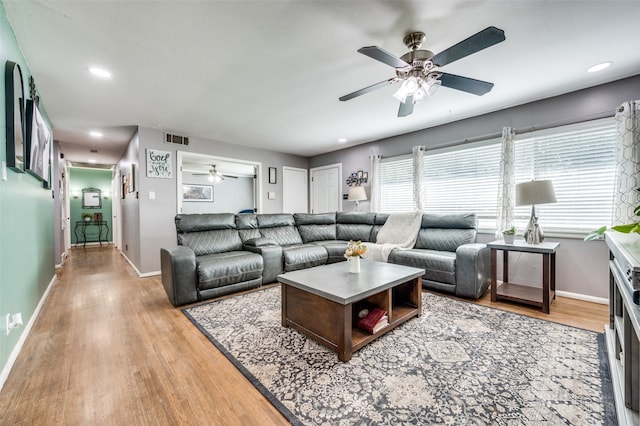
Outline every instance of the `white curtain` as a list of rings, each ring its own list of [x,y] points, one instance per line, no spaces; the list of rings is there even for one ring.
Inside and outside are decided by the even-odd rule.
[[[423,204],[422,195],[424,164],[424,155],[426,148],[423,146],[414,146],[412,155],[413,163],[413,191],[414,211],[421,211]]]
[[[370,158],[370,177],[369,175],[370,183],[370,212],[380,212],[380,161],[381,157],[378,155],[371,155]]]
[[[640,204],[639,192],[635,190],[639,187],[638,177],[640,173],[640,137],[639,118],[640,100],[624,102],[616,111],[615,117],[617,126],[616,170],[614,204],[612,223],[618,225],[637,221],[638,219],[634,212],[635,207]]]
[[[502,231],[513,226],[515,201],[515,172],[514,168],[515,158],[515,151],[514,147],[515,139],[515,130],[509,127],[504,127],[502,133],[501,160],[500,180],[498,194],[498,209],[496,217],[496,238],[502,238]]]

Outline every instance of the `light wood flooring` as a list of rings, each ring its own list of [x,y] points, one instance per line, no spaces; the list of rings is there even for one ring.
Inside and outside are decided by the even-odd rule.
[[[135,424],[140,425],[278,425],[288,423],[279,413],[191,323],[180,311],[169,303],[159,277],[138,278],[124,258],[112,247],[72,249],[27,340],[0,394],[0,425],[64,424],[71,425]],[[477,303],[601,332],[608,319],[608,307],[559,297],[552,305],[550,316],[524,306],[490,302],[488,294]]]

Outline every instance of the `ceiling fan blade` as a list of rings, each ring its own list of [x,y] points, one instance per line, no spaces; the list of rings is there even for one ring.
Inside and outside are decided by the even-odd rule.
[[[410,65],[401,59],[382,49],[376,46],[369,46],[358,49],[358,52],[395,68],[401,68],[406,67]]]
[[[413,95],[408,95],[404,103],[400,103],[400,104],[398,112],[398,117],[405,117],[411,114],[412,114],[414,105],[413,100]]]
[[[489,82],[474,79],[457,75],[445,73],[442,73],[439,79],[441,81],[441,85],[447,87],[466,92],[480,96],[486,94],[493,88],[494,84]]]
[[[362,95],[366,93],[370,92],[384,86],[396,83],[399,80],[395,77],[381,82],[380,82],[364,88],[339,98],[340,101],[346,101]]]
[[[449,48],[433,56],[431,59],[434,65],[440,67],[482,50],[505,40],[504,31],[495,27],[491,26],[477,33]]]

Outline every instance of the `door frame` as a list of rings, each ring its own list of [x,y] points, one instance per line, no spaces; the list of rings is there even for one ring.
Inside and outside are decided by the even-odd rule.
[[[262,213],[262,163],[258,162],[225,157],[182,151],[177,150],[177,159],[176,200],[176,210],[177,214],[182,213],[182,177],[183,161],[185,157],[190,158],[196,157],[203,158],[216,162],[236,163],[254,166],[256,171],[256,176],[254,180],[254,188],[255,208],[257,213]]]
[[[335,163],[328,165],[311,168],[309,170],[309,183],[310,189],[309,193],[310,199],[310,211],[315,211],[313,203],[314,201],[314,173],[320,171],[333,168],[338,168],[338,186],[339,190],[337,195],[338,197],[337,203],[338,207],[338,211],[342,212],[342,190],[341,192],[342,184],[342,163]]]

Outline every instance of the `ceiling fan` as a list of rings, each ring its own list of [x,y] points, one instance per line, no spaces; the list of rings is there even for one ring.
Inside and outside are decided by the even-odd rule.
[[[399,58],[376,46],[361,47],[358,52],[391,66],[396,69],[396,76],[346,95],[339,98],[340,101],[346,101],[387,85],[402,82],[401,87],[393,96],[401,102],[398,113],[398,117],[404,117],[410,115],[413,111],[413,105],[424,100],[434,92],[439,86],[443,86],[477,95],[483,95],[492,89],[493,83],[442,72],[438,68],[501,42],[505,40],[504,30],[491,26],[435,55],[430,50],[419,50],[426,37],[423,32],[413,32],[406,35],[403,41],[410,51]]]
[[[216,166],[214,163],[208,173],[192,173],[193,176],[208,176],[208,180],[214,183],[216,183],[220,182],[226,178],[230,178],[237,179],[238,177],[236,176],[224,174],[216,170]]]

